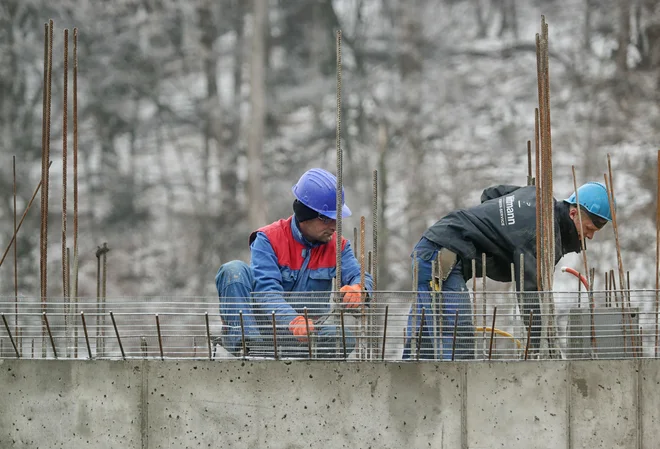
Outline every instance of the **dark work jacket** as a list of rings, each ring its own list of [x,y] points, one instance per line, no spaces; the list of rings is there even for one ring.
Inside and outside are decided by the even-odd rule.
[[[484,190],[481,199],[482,203],[476,207],[452,212],[430,227],[422,236],[441,247],[449,249],[458,254],[462,263],[464,280],[472,278],[472,259],[476,261],[476,277],[482,277],[482,253],[486,253],[486,276],[496,281],[511,282],[511,262],[515,267],[516,284],[520,286],[520,255],[524,254],[524,291],[537,291],[536,258],[536,197],[535,186],[522,187],[506,185],[500,185]],[[569,216],[569,204],[554,200],[555,256],[555,266],[565,254],[572,252],[580,252],[580,242],[576,227]]]

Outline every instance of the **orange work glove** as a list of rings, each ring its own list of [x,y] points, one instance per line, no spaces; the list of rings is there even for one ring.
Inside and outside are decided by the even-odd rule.
[[[359,307],[362,301],[362,295],[359,283],[353,285],[348,285],[341,287],[340,292],[344,293],[343,294],[343,303],[349,308],[354,308]]]
[[[301,342],[306,342],[308,337],[308,329],[310,333],[314,331],[314,327],[313,323],[311,319],[307,319],[307,324],[304,316],[298,316],[289,323],[289,329],[294,336]]]

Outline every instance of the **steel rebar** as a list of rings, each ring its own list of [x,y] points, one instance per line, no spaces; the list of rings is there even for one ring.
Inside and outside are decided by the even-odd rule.
[[[115,332],[118,343],[122,357],[123,360],[127,359],[126,358],[125,353],[116,322],[112,311],[109,312],[109,313]]]
[[[63,298],[67,298],[68,294],[68,289],[66,269],[67,217],[67,172],[68,167],[67,163],[68,113],[68,46],[69,40],[68,36],[69,30],[64,28],[64,44],[63,42],[64,56],[63,91],[62,128],[62,229],[61,233],[62,255],[62,276]]]
[[[494,337],[495,325],[497,313],[497,306],[494,306],[492,323],[489,347],[488,360],[492,360],[492,350]]]
[[[389,305],[386,305],[385,308],[384,322],[383,329],[383,333],[381,349],[381,360],[385,360],[385,351],[386,341],[387,329],[388,319],[389,309]],[[405,333],[404,331],[404,335],[405,337]]]
[[[660,150],[658,150],[657,159],[657,171],[656,216],[656,251],[655,292],[655,349],[654,353],[656,358],[658,357],[658,353],[660,340],[659,323],[660,301]]]
[[[83,327],[84,335],[85,335],[85,339],[88,351],[89,359],[93,359],[90,342],[84,314],[83,310],[82,312],[81,310],[80,314]]]
[[[205,312],[205,319],[206,337],[208,353],[208,357],[211,361],[213,357],[212,350],[212,343],[211,338],[209,321],[208,312]]]
[[[455,314],[452,343],[452,349],[451,360],[454,361],[455,359],[456,342],[457,336],[457,329],[459,312],[460,311],[456,310]]]
[[[416,359],[419,360],[420,356],[420,352],[422,344],[424,326],[425,324],[425,307],[422,307],[421,315],[421,319],[419,332],[417,345],[416,352]]]
[[[161,331],[159,316],[156,312],[155,317],[157,329],[158,341],[161,360],[164,360],[164,356]]]
[[[527,339],[524,354],[524,360],[528,360],[528,354],[531,338],[531,328],[533,320],[533,310],[530,310],[529,320],[527,328]]]
[[[273,338],[273,342],[274,356],[275,360],[279,359],[278,353],[277,342],[277,331],[276,326],[275,311],[272,311],[272,318]]]
[[[347,349],[345,331],[344,311],[342,308],[340,311],[340,320],[342,339],[343,355],[345,360],[347,357]]]
[[[50,327],[46,312],[42,312],[42,316],[46,326],[47,331],[51,344],[53,352],[54,358],[58,359],[57,352],[54,340]]]
[[[72,117],[73,125],[73,269],[74,273],[73,290],[73,300],[76,304],[78,293],[78,271],[79,267],[78,236],[78,114],[77,91],[77,74],[78,66],[77,49],[78,29],[74,27],[73,32],[73,119]],[[77,328],[75,328],[75,339],[77,336]]]
[[[342,268],[341,259],[342,249],[343,195],[343,177],[341,137],[341,89],[342,71],[341,48],[341,30],[337,30],[336,35],[336,160],[337,165],[336,188],[336,268],[337,289],[341,288],[342,284],[341,280]],[[336,294],[335,301],[340,302],[340,297]]]
[[[308,358],[311,359],[312,357],[312,347],[311,342],[309,325],[308,316],[308,312],[307,307],[304,307],[304,314],[306,330],[306,335],[308,336],[307,340],[308,350]]]
[[[5,317],[4,313],[0,313],[0,317],[1,316],[7,332],[11,343],[14,349],[17,358],[20,358],[20,354],[18,350],[15,342],[12,336],[12,334],[8,323]]]
[[[245,338],[245,335],[244,322],[242,309],[240,312],[239,310],[239,315],[241,331],[241,339],[242,345],[243,357],[247,357],[247,350]]]

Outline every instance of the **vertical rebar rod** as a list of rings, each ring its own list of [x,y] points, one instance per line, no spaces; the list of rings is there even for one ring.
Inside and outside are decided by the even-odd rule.
[[[155,316],[157,331],[159,347],[160,354],[161,360],[164,360],[163,346],[162,341],[161,329],[160,325],[159,316],[156,312]]]
[[[605,271],[604,278],[605,287],[604,285],[605,293],[605,307],[610,307],[611,301],[609,287],[609,276],[607,271]]]
[[[373,185],[372,208],[372,251],[373,255],[372,272],[371,272],[373,284],[372,303],[375,304],[376,298],[375,293],[378,288],[377,279],[378,281],[378,171],[373,169]]]
[[[241,339],[242,345],[243,357],[247,357],[247,350],[245,338],[245,332],[243,314],[242,310],[239,311],[239,316],[241,331]]]
[[[4,314],[5,313],[0,313],[0,317],[1,316],[12,345],[14,349],[17,358],[20,358],[20,354],[17,348],[17,346],[12,336],[12,334],[8,323]]]
[[[336,285],[338,290],[342,286],[341,277],[342,266],[341,261],[342,248],[343,198],[342,149],[341,144],[341,91],[342,71],[341,48],[341,30],[337,30],[336,35],[336,160],[337,165],[336,188],[336,212],[337,216],[336,223],[336,277],[337,281]],[[335,295],[335,301],[339,302],[341,300],[339,295]]]
[[[81,310],[80,314],[83,327],[84,335],[85,335],[85,339],[88,351],[89,359],[93,359],[90,342],[84,314],[83,310],[82,312]]]
[[[534,131],[535,141],[535,197],[536,215],[535,219],[536,223],[536,273],[537,291],[543,291],[543,287],[541,266],[541,262],[543,253],[542,242],[542,234],[543,230],[542,225],[541,189],[542,179],[542,175],[540,151],[539,108],[535,108],[535,127]]]
[[[66,357],[70,357],[71,355],[69,351],[70,345],[71,319],[70,288],[70,258],[71,256],[69,247],[66,248],[65,279],[67,287],[68,296],[64,298],[64,309],[65,313],[64,320],[65,348],[66,353],[65,354]]]
[[[439,291],[441,289],[442,275],[442,270],[440,258],[440,253],[438,252],[438,257],[432,260],[431,269],[431,284],[430,299],[431,333],[433,353],[433,359],[436,360],[438,355],[437,324],[437,310]],[[435,278],[437,277],[439,286],[437,288]]]
[[[459,312],[460,311],[456,310],[455,315],[453,331],[452,343],[452,347],[451,360],[454,361],[455,359],[456,342],[457,336],[457,328],[458,322]]]
[[[77,74],[78,66],[77,49],[78,29],[74,27],[73,32],[73,115],[72,119],[73,123],[73,268],[74,272],[73,293],[73,299],[75,304],[77,302],[78,290],[78,270],[79,266],[78,255],[79,257],[78,248],[78,113],[77,90]],[[77,327],[75,333],[77,337]]]
[[[211,338],[209,321],[208,312],[205,312],[205,319],[206,337],[208,353],[208,357],[211,361],[213,357],[212,350],[212,345]]]
[[[365,284],[366,278],[365,267],[366,269],[365,250],[366,224],[365,216],[361,216],[360,219],[360,290],[361,294],[360,303],[360,351],[359,353],[361,361],[366,359],[367,346],[368,342],[366,340],[366,315],[365,311],[366,297]]]
[[[46,152],[46,135],[48,107],[47,103],[48,93],[48,46],[49,48],[48,32],[49,28],[48,23],[44,23],[44,42],[43,65],[42,125],[42,157],[40,186],[45,183],[46,171],[46,167],[49,161]],[[40,293],[41,302],[43,302],[44,294],[44,266],[43,253],[44,245],[45,193],[42,189],[40,201]],[[42,328],[42,335],[45,335],[45,329]]]
[[[473,309],[473,319],[472,321],[476,327],[478,321],[478,317],[477,313],[478,309],[477,286],[476,265],[476,259],[471,259],[472,281],[472,289],[474,306]],[[443,311],[443,303],[440,306],[440,320],[439,318],[440,328],[439,333],[441,337],[441,342],[443,335],[443,330],[442,330],[444,314]],[[473,353],[475,358],[477,358],[478,352],[478,338],[476,338],[476,332],[473,341]],[[444,347],[441,352],[444,353]],[[442,303],[442,297],[441,300]]]
[[[659,324],[660,302],[660,150],[658,150],[657,159],[657,171],[656,216],[656,250],[655,291],[655,349],[654,353],[656,358],[658,357],[658,350],[660,341]]]
[[[48,291],[47,284],[47,273],[48,225],[49,172],[47,168],[50,160],[51,109],[52,75],[53,39],[54,22],[51,18],[48,23],[46,31],[47,36],[46,43],[47,54],[46,61],[46,85],[44,91],[46,96],[45,107],[46,114],[45,121],[45,134],[42,144],[42,179],[43,183],[42,194],[42,218],[41,261],[42,268],[41,277],[41,293],[42,311],[45,311],[47,302]],[[45,325],[42,325],[42,357],[46,357],[46,347],[45,343],[46,331]]]
[[[276,361],[277,360],[279,359],[278,353],[277,342],[277,331],[276,326],[275,311],[272,311],[271,315],[272,317],[273,338],[274,357]]]
[[[13,244],[14,250],[14,291],[15,295],[14,299],[15,307],[15,333],[17,340],[19,340],[18,319],[18,279],[17,256],[17,241]],[[16,156],[14,155],[12,159],[13,175],[13,232],[15,236],[17,233],[17,192],[16,169]]]
[[[524,354],[524,360],[528,360],[528,354],[531,338],[531,329],[533,318],[533,310],[530,310],[529,320],[527,328],[527,339]]]
[[[102,310],[104,313],[105,309],[107,290],[107,253],[110,252],[106,242],[104,242],[103,247],[102,262],[103,266],[102,289]],[[103,351],[105,351],[105,315],[101,313],[101,330],[100,328],[102,347]]]
[[[386,337],[387,333],[388,316],[389,312],[389,305],[386,305],[385,308],[384,322],[383,329],[383,334],[381,346],[381,360],[384,360],[385,356]]]
[[[53,336],[50,327],[46,312],[42,312],[42,316],[46,326],[47,331],[51,344],[53,352],[54,358],[58,358],[57,352]]]
[[[68,34],[69,30],[64,28],[64,41],[63,45],[64,51],[63,95],[62,124],[62,231],[61,235],[62,253],[62,275],[63,297],[65,302],[68,295],[68,286],[66,278],[66,274],[67,212],[67,172],[68,166],[67,164],[68,122]]]
[[[490,337],[489,349],[488,356],[488,360],[492,360],[492,352],[494,337],[496,319],[497,311],[497,306],[494,306],[492,323]]]
[[[424,326],[425,324],[425,307],[422,307],[421,315],[421,319],[419,332],[417,345],[416,352],[416,359],[419,360],[420,356],[420,352],[422,344]]]
[[[344,359],[347,359],[347,348],[346,341],[345,328],[344,313],[344,309],[340,309],[340,323],[341,327],[342,341],[343,355]]]
[[[534,184],[534,178],[532,174],[532,159],[531,144],[531,140],[527,140],[527,156],[528,168],[527,181],[527,185],[530,186]]]
[[[308,358],[311,359],[312,357],[312,349],[310,332],[309,325],[308,316],[308,312],[307,307],[304,307],[304,314],[306,330],[307,339],[308,351]]]
[[[486,293],[487,287],[486,254],[484,253],[481,254],[482,268],[482,307],[483,317],[482,344],[482,352],[485,357],[486,343],[486,338],[487,316],[487,295]]]
[[[418,330],[417,317],[418,297],[417,293],[418,287],[418,265],[417,252],[416,249],[413,253],[412,280],[412,284],[411,288],[413,296],[411,311],[412,318],[411,323],[411,328],[410,349],[411,357],[415,349],[417,342],[417,338],[416,338]]]
[[[122,357],[123,360],[127,359],[126,358],[125,353],[118,329],[112,310],[109,313],[113,326],[118,343]]]

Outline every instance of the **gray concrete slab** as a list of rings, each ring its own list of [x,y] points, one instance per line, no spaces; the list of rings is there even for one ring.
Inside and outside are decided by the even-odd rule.
[[[490,449],[494,448],[521,449],[563,449],[567,447],[566,431],[567,423],[567,399],[566,395],[567,375],[567,362],[496,362],[494,363],[473,363],[467,365],[467,449]]]
[[[93,448],[97,449],[124,448],[141,448],[140,418],[141,414],[141,362],[74,361],[0,360],[0,383],[3,393],[0,402],[0,448]]]
[[[640,373],[639,377],[640,397],[639,395],[641,422],[641,448],[652,448],[660,446],[660,373],[658,360],[640,360],[639,365]]]
[[[319,447],[346,448],[395,448],[432,447],[442,449],[461,448],[461,372],[457,364],[409,364],[314,362],[226,362],[193,362],[152,364],[149,372],[148,401],[149,448],[181,447],[286,448]]]
[[[637,448],[638,423],[637,414],[637,360],[610,360],[608,361],[586,361],[570,364],[570,398],[571,410],[570,414],[571,448],[602,448],[633,449]]]

